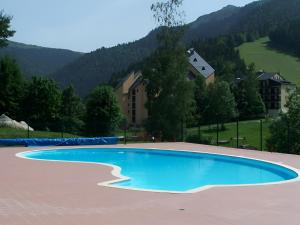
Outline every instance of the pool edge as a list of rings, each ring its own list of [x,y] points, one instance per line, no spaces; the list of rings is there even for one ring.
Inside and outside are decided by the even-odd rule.
[[[123,181],[129,180],[130,178],[122,175],[120,172],[121,168],[112,164],[89,162],[68,161],[60,160],[55,160],[35,159],[27,157],[23,155],[30,152],[58,150],[62,148],[51,148],[49,149],[39,149],[20,152],[15,154],[15,156],[24,159],[30,160],[45,161],[54,162],[69,163],[92,164],[107,166],[112,168],[111,174],[117,178],[117,179],[102,182],[98,182],[97,185],[111,188],[115,188],[125,190],[139,191],[146,192],[162,193],[179,194],[189,194],[198,193],[212,188],[241,187],[267,186],[284,184],[297,182],[300,181],[300,169],[287,165],[281,162],[277,162],[239,155],[226,154],[220,153],[209,152],[192,150],[186,150],[166,148],[162,149],[158,148],[144,148],[142,149],[149,150],[172,151],[178,152],[182,152],[199,153],[215,155],[225,156],[258,161],[279,166],[290,170],[297,174],[297,177],[287,180],[283,181],[263,183],[253,184],[219,185],[208,185],[201,187],[185,191],[178,191],[160,190],[144,189],[114,186],[111,184]],[[123,147],[119,146],[115,148],[126,149],[131,149],[136,150],[142,148],[131,147]],[[100,147],[94,146],[91,148],[103,148],[103,146]],[[75,149],[81,149],[79,148],[72,148]]]

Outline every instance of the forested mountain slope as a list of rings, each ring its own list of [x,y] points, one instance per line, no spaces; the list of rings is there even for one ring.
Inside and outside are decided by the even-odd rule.
[[[34,75],[42,76],[46,76],[56,71],[65,65],[77,59],[83,55],[82,53],[72,51],[63,49],[58,49],[41,47],[32,45],[28,45],[20,43],[14,42],[9,41],[8,46],[0,49],[0,57],[9,56],[15,59],[19,65],[24,75],[28,78]]]

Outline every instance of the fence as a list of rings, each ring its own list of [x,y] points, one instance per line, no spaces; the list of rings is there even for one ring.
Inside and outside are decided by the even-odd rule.
[[[224,126],[220,124],[214,124],[203,126],[196,128],[192,128],[188,129],[187,134],[187,142],[192,137],[194,139],[199,138],[199,142],[203,142],[209,144],[221,146],[250,149],[266,150],[266,141],[269,135],[269,127],[272,121],[269,119],[265,120],[238,121],[224,124]]]
[[[223,124],[214,124],[202,126],[201,127],[189,128],[184,131],[185,141],[190,142],[208,144],[231,147],[235,147],[251,149],[266,150],[266,140],[269,135],[269,127],[272,121],[268,119],[266,120],[239,121]],[[75,134],[69,131],[62,129],[58,132],[38,131],[20,130],[1,128],[0,138],[64,138],[85,137],[85,133]],[[143,128],[127,128],[129,129],[118,130],[114,135],[120,137],[121,143],[144,142],[160,141],[157,137],[153,141],[152,136],[148,135]]]

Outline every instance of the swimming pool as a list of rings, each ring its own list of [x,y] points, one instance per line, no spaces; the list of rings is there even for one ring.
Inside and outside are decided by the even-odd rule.
[[[94,163],[109,165],[114,166],[113,175],[120,177],[116,180],[102,183],[99,185],[129,189],[155,191],[178,192],[195,192],[213,186],[246,185],[271,184],[290,181],[298,178],[298,173],[296,170],[272,163],[253,159],[231,156],[207,153],[203,153],[171,150],[143,149],[119,148],[79,148],[75,149],[66,149],[42,150],[19,153],[17,156],[30,159],[41,160]]]

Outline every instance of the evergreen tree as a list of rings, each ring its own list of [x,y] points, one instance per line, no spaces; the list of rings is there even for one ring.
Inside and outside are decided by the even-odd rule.
[[[237,103],[237,107],[239,112],[239,117],[243,119],[251,119],[264,116],[265,111],[265,107],[261,97],[258,91],[258,83],[259,85],[255,71],[254,64],[251,64],[247,70],[246,71],[246,75],[238,81],[237,80],[237,85],[234,89],[235,97]]]
[[[12,37],[16,31],[10,30],[10,24],[12,17],[5,15],[3,11],[0,11],[0,48],[6,46],[7,44],[7,38]]]
[[[116,129],[119,124],[121,117],[120,109],[117,103],[117,101],[112,88],[109,86],[97,86],[88,97],[86,104],[86,129],[88,134],[92,136],[105,136],[112,135],[114,130]]]
[[[31,81],[27,84],[25,93],[24,98],[22,104],[22,108],[24,120],[29,122],[30,126],[31,126],[35,129],[42,130],[46,130],[61,131],[61,120],[60,116],[61,102],[61,93],[56,84],[53,80],[45,78],[39,77],[33,77]]]
[[[287,51],[287,52],[295,54],[300,57],[300,20],[298,19],[299,20],[288,21],[284,22],[280,25],[276,27],[277,28],[270,32],[269,37],[270,38],[272,47],[278,48],[281,50]]]
[[[63,129],[68,132],[75,132],[75,133],[82,129],[84,124],[83,121],[84,110],[85,110],[80,98],[76,95],[73,86],[70,86],[63,90],[62,95],[61,113],[62,123]]]
[[[23,87],[24,83],[18,66],[15,61],[7,57],[5,57],[0,60],[0,114],[4,113],[11,117],[15,119],[20,119],[20,103],[24,88]]]
[[[213,84],[210,84],[207,89],[206,100],[206,105],[204,111],[204,117],[207,122],[212,123],[221,123],[222,125],[226,122],[232,119],[237,116],[236,109],[236,105],[235,101],[234,96],[231,91],[228,83],[224,81],[220,81],[222,82],[217,82]]]
[[[149,117],[146,123],[146,127],[149,132],[155,135],[162,135],[162,138],[166,140],[175,140],[179,138],[181,133],[191,106],[192,94],[192,84],[187,80],[188,64],[186,53],[184,48],[180,45],[179,41],[183,34],[183,30],[174,27],[181,24],[181,20],[178,20],[181,14],[178,9],[183,2],[180,0],[169,0],[165,2],[158,2],[151,7],[155,18],[161,26],[158,38],[160,46],[148,61],[143,71],[143,76],[148,84],[146,89],[147,89],[148,100],[146,106],[148,110]]]
[[[300,89],[297,89],[294,93],[290,95],[289,100],[287,104],[288,112],[285,114],[281,114],[279,118],[272,123],[270,127],[270,137],[267,142],[268,149],[273,151],[285,153],[300,154],[300,138],[299,140],[300,132]]]
[[[205,119],[204,118],[204,113],[206,102],[206,86],[205,79],[201,76],[197,76],[195,81],[194,84],[195,84],[194,91],[194,97],[196,106],[195,115],[194,117],[197,123],[197,125],[199,125],[203,123]]]

